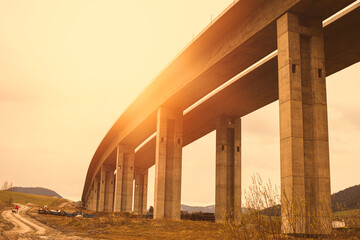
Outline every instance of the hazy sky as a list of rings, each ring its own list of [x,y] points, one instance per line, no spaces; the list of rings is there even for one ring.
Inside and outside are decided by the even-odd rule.
[[[198,33],[216,16],[232,2],[231,0],[160,0],[144,1],[38,0],[0,0],[0,184],[7,180],[18,186],[47,187],[70,199],[80,200],[88,166],[97,147],[111,126],[128,106],[174,56]],[[358,93],[360,86],[360,63],[328,78],[327,84],[332,192],[360,183],[358,172],[360,168],[359,154],[360,140],[360,100]],[[273,183],[280,184],[279,128],[278,101],[244,117],[242,127],[242,172],[243,188],[247,188],[251,182],[251,174],[260,173],[264,179],[270,178]],[[182,202],[186,204],[207,205],[215,202],[215,133],[213,132],[183,149]],[[150,168],[148,203],[153,204],[154,168]]]

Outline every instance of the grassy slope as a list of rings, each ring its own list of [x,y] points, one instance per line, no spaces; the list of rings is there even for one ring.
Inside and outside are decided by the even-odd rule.
[[[271,233],[270,229],[261,229],[261,231],[256,230],[251,222],[245,227],[241,228],[233,224],[224,224],[208,222],[201,222],[185,220],[180,221],[161,219],[163,220],[144,219],[130,215],[114,213],[97,213],[94,218],[85,218],[63,217],[51,215],[40,215],[33,211],[31,214],[40,221],[50,226],[54,226],[63,232],[69,234],[75,233],[77,236],[91,237],[95,239],[122,239],[126,240],[135,239],[160,239],[183,240],[198,240],[202,239],[211,240],[226,239],[230,240],[241,239],[267,239],[301,239],[291,236],[279,235],[275,233],[275,238]],[[333,232],[332,236],[326,236],[321,240],[330,239],[360,239],[359,231],[351,229],[345,229],[346,231],[341,229]],[[276,227],[275,232],[277,232],[281,229]],[[356,213],[352,211],[351,215]],[[347,218],[345,221],[348,222]]]
[[[344,220],[346,224],[347,227],[352,228],[359,228],[360,230],[360,209],[352,209],[354,210],[338,211],[333,213],[333,216],[334,220],[340,220],[338,221]]]
[[[168,239],[175,240],[198,239],[214,240],[223,239],[224,226],[223,225],[210,222],[198,222],[186,220],[181,221],[144,219],[137,217],[129,217],[125,214],[113,214],[109,213],[101,214],[95,214],[95,218],[86,218],[64,217],[49,215],[40,215],[33,212],[33,216],[42,222],[52,226],[56,226],[60,230],[66,233],[75,233],[80,236],[90,236],[95,239],[124,239],[128,240],[133,239]]]
[[[332,204],[332,208],[334,211],[338,211],[356,209],[360,208],[360,185],[357,185],[350,187],[331,195]]]
[[[354,210],[339,211],[332,213],[334,214],[334,218],[349,217],[360,217],[360,209],[352,209]]]
[[[19,203],[21,204],[32,203],[39,206],[43,206],[46,205],[50,207],[51,206],[56,206],[63,202],[68,201],[65,199],[60,199],[55,197],[38,195],[22,193],[7,191],[0,191],[0,201],[6,202]]]

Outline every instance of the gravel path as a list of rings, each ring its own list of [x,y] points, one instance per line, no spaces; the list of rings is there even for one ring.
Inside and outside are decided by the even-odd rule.
[[[21,204],[17,204],[19,207],[19,212],[17,213],[12,212],[12,210],[3,211],[2,216],[6,221],[11,222],[14,226],[14,228],[8,231],[3,232],[3,236],[10,240],[14,240],[16,239],[23,240],[46,239],[56,239],[65,240],[90,239],[88,238],[84,238],[76,236],[68,236],[63,234],[59,231],[49,227],[39,222],[34,219],[27,216],[26,212],[30,210],[30,208]]]

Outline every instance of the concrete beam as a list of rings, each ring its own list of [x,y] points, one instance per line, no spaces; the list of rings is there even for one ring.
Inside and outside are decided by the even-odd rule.
[[[284,233],[307,234],[329,234],[331,230],[331,209],[330,186],[329,156],[325,75],[325,66],[322,22],[316,19],[302,18],[294,14],[286,13],[277,22],[278,54],[280,132],[282,211],[282,229]]]
[[[141,215],[141,214],[145,214],[147,210],[147,196],[148,176],[148,169],[136,169],[135,172],[135,184],[134,205],[134,212]]]
[[[215,208],[215,220],[218,222],[222,222],[228,219],[239,219],[241,212],[241,119],[239,118],[221,116],[217,119],[216,136],[216,185]]]
[[[341,70],[347,67],[360,61],[360,31],[354,31],[354,29],[358,29],[358,24],[360,20],[360,7],[347,14],[324,28],[324,43],[325,53],[326,71],[326,75],[328,76]]]
[[[183,115],[181,109],[161,107],[157,112],[157,128],[156,145],[155,178],[155,187],[154,210],[154,219],[167,218],[176,219],[180,219],[181,203],[181,179],[182,157],[183,132],[182,119]]]
[[[116,170],[115,175],[114,198],[114,212],[131,212],[132,210],[133,183],[134,175],[135,150],[134,146],[123,145],[118,145],[116,153]]]

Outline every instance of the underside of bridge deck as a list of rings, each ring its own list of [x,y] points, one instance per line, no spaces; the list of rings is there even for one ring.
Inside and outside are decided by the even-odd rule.
[[[360,7],[323,26],[322,22],[333,14],[350,4],[354,0],[257,0],[235,1],[164,69],[152,83],[128,108],[110,130],[99,146],[90,164],[85,183],[82,200],[91,209],[111,211],[131,211],[133,182],[135,177],[135,212],[142,214],[146,208],[147,169],[156,163],[155,204],[155,218],[179,218],[181,189],[181,148],[217,129],[218,137],[224,131],[232,136],[229,143],[218,143],[234,150],[234,157],[230,154],[221,155],[217,148],[219,179],[217,190],[217,215],[223,215],[240,204],[237,178],[240,174],[238,170],[231,174],[220,174],[220,169],[226,166],[236,166],[238,144],[232,145],[241,137],[219,127],[219,119],[224,117],[235,120],[279,99],[280,110],[282,191],[290,199],[303,199],[304,211],[299,214],[299,225],[290,227],[289,213],[283,211],[283,231],[289,233],[329,233],[329,216],[327,210],[319,210],[320,205],[327,206],[330,195],[328,157],[325,77],[360,61],[360,31],[355,31],[360,21]],[[185,110],[218,87],[264,57],[277,50],[276,54],[239,78],[231,84],[183,114]],[[135,148],[155,132],[158,134],[135,152]],[[311,215],[313,226],[304,218]],[[166,113],[176,111],[177,118]],[[317,96],[325,96],[322,100]],[[221,180],[229,177],[229,181]]]

